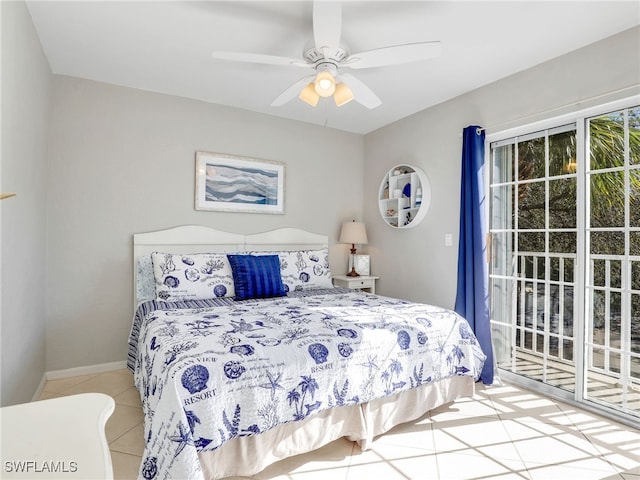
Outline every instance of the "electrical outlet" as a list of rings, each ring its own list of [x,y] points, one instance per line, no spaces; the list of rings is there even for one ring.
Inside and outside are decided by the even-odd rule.
[[[447,247],[451,247],[453,244],[453,235],[451,234],[445,234],[445,246]]]

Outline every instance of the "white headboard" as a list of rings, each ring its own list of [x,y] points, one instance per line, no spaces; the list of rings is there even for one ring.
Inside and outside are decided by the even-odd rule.
[[[167,253],[240,252],[249,251],[263,251],[317,249],[328,247],[328,237],[296,228],[281,228],[256,234],[240,234],[222,231],[204,226],[188,225],[152,232],[133,234],[134,310],[139,303],[138,292],[138,262],[140,257],[148,255],[156,251]]]

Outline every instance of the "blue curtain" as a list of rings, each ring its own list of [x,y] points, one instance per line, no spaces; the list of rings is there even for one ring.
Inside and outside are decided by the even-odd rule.
[[[463,131],[462,172],[460,214],[460,223],[456,301],[454,310],[467,319],[477,338],[483,351],[487,357],[480,378],[486,384],[492,384],[494,379],[493,356],[489,310],[488,267],[486,253],[486,247],[485,199],[483,173],[484,157],[484,130],[477,126],[468,126]]]

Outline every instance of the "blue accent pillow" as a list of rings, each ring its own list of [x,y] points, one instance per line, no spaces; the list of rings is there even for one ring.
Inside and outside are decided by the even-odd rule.
[[[233,273],[233,277],[235,293],[235,299],[239,300],[283,296],[287,295],[281,276],[280,260],[278,255],[252,255],[228,254],[227,256]]]

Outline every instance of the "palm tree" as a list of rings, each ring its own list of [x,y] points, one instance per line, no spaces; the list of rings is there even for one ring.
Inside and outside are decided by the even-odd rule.
[[[588,213],[588,226],[607,228],[625,226],[625,182],[629,181],[629,226],[640,227],[640,106],[627,109],[629,161],[630,168],[628,174],[619,168],[625,165],[625,112],[620,111],[590,119],[588,123],[588,186],[590,193],[590,208]],[[577,215],[576,195],[577,183],[575,178],[565,176],[576,171],[576,137],[574,131],[549,136],[549,217],[550,228],[575,228]],[[520,229],[545,228],[545,208],[544,181],[520,184],[518,194],[518,224]],[[519,180],[540,178],[545,176],[545,144],[544,137],[518,143]],[[625,253],[624,233],[603,231],[590,233],[590,253],[610,255],[621,255]],[[565,253],[574,253],[576,248],[576,236],[572,233],[552,233],[549,237],[549,247],[552,252]],[[518,246],[520,251],[540,252],[544,250],[544,236],[540,234],[519,235]],[[604,285],[605,261],[595,261],[594,266],[594,282]],[[632,232],[628,254],[640,256],[640,233]],[[611,284],[620,284],[620,263],[613,262],[611,274]],[[631,289],[640,290],[640,276],[635,269],[631,276]],[[640,312],[640,296],[632,295],[632,312]],[[552,277],[557,278],[557,272],[552,272]]]
[[[595,173],[601,170],[623,166],[625,153],[625,134],[624,117],[622,111],[589,120],[590,171],[594,172],[591,176],[591,226],[624,226],[624,181],[624,171]],[[634,166],[640,166],[640,106],[628,110],[628,119],[629,165]],[[631,226],[640,226],[640,169],[632,169],[629,176],[630,194],[630,217],[629,221]],[[635,255],[640,255],[638,250]]]
[[[621,227],[625,225],[625,175],[623,171],[611,171],[607,169],[623,166],[625,153],[624,118],[622,111],[589,119],[589,170],[590,204],[589,223],[591,227]],[[549,212],[551,228],[576,228],[576,179],[565,175],[574,173],[577,167],[576,138],[574,131],[549,136]],[[542,137],[518,143],[518,162],[519,180],[534,180],[530,183],[519,184],[518,194],[518,229],[542,229],[545,225],[545,201],[544,182],[534,181],[545,176],[545,139]],[[640,107],[628,109],[629,125],[629,165],[640,165]],[[640,168],[630,170],[629,180],[630,190],[630,226],[640,226]],[[611,236],[593,235],[591,239],[592,251],[604,254],[624,254],[624,246],[611,241]],[[555,252],[575,252],[575,235],[555,235],[550,242],[550,249]],[[542,251],[540,238],[530,235],[520,239],[519,251]],[[640,256],[640,244],[633,244],[630,254]]]

